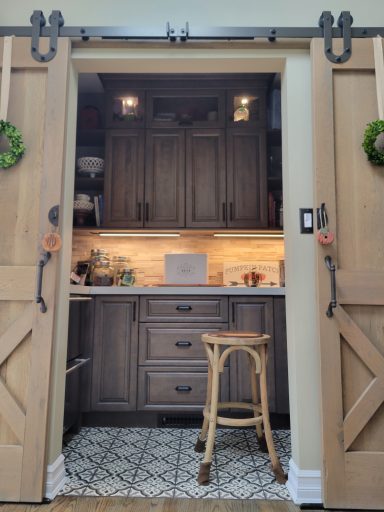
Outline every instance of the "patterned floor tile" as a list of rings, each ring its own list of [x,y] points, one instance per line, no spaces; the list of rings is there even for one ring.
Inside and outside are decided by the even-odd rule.
[[[290,499],[286,487],[275,482],[268,454],[260,451],[254,429],[218,429],[215,438],[215,446],[209,486],[198,486],[197,477],[204,454],[193,451],[200,432],[199,428],[174,429],[168,428],[155,429],[87,427],[82,429],[79,434],[66,441],[63,447],[67,477],[67,481],[61,493],[67,495],[153,497],[215,498],[230,499],[272,499],[283,500]],[[277,453],[280,458],[284,471],[288,471],[290,452],[290,431],[274,431],[273,435]]]

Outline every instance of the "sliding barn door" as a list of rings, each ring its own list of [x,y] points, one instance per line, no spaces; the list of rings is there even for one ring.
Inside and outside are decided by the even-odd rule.
[[[323,473],[324,503],[327,508],[384,509],[384,182],[384,167],[373,166],[368,162],[361,146],[366,125],[378,117],[372,40],[353,40],[351,59],[343,65],[332,64],[324,57],[322,40],[312,41],[315,169],[316,204],[325,203],[331,230],[336,233],[333,245],[324,246],[318,245],[317,256],[319,318],[321,360],[323,436]],[[325,315],[331,297],[330,274],[323,261],[328,254],[336,266],[336,291],[338,304],[330,318]]]
[[[0,169],[0,501],[15,501],[38,502],[42,500],[46,460],[47,414],[49,389],[53,325],[55,312],[55,292],[58,255],[53,255],[44,270],[42,293],[47,306],[47,312],[43,314],[34,300],[36,285],[36,267],[41,251],[40,243],[43,233],[51,231],[47,213],[52,206],[60,203],[62,185],[68,62],[70,50],[70,42],[61,38],[56,58],[49,63],[39,64],[30,57],[31,40],[18,38],[13,41],[12,65],[8,120],[22,132],[26,150],[25,155],[17,165],[6,170]],[[0,38],[0,61],[2,56],[4,40]]]

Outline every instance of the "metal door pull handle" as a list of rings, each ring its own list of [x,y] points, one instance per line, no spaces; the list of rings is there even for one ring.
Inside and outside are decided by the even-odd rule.
[[[192,309],[192,307],[188,305],[180,305],[175,308],[179,311],[191,311]]]
[[[192,343],[189,341],[178,341],[174,344],[178,347],[187,347],[185,348],[192,346]]]
[[[191,387],[187,385],[179,385],[175,387],[176,392],[177,391],[184,392],[188,392],[192,391],[192,387]]]
[[[42,296],[42,287],[43,273],[44,267],[48,262],[51,256],[51,252],[43,252],[42,257],[39,261],[37,265],[37,280],[36,289],[35,302],[40,304],[40,310],[42,313],[46,313],[47,307],[44,300]]]
[[[72,362],[76,363],[75,365],[71,367],[66,370],[66,375],[68,375],[77,369],[83,366],[89,362],[90,360],[90,358],[82,359],[77,359],[77,358],[72,361]]]
[[[330,272],[331,282],[331,299],[327,309],[326,314],[329,318],[333,316],[333,309],[336,308],[337,304],[336,295],[336,266],[333,264],[332,259],[330,256],[326,256],[325,259],[325,263]]]

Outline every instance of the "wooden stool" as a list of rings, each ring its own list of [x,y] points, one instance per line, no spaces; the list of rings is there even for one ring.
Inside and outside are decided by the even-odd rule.
[[[248,426],[255,425],[260,447],[269,453],[272,465],[272,469],[278,483],[285,483],[287,478],[283,471],[275,450],[270,424],[267,391],[266,372],[267,346],[271,336],[250,332],[233,331],[229,332],[220,331],[216,333],[203,334],[202,338],[208,359],[208,379],[206,403],[203,413],[204,417],[202,429],[195,446],[195,452],[205,452],[204,459],[200,466],[197,482],[201,485],[208,485],[216,429],[216,425],[237,426]],[[251,379],[252,403],[232,402],[219,402],[219,374],[224,371],[224,365],[229,354],[238,350],[247,351],[251,367]],[[253,417],[237,419],[218,416],[216,412],[220,409],[232,409],[249,409],[253,411]],[[259,374],[260,384],[260,395],[261,403],[259,403],[256,374]]]

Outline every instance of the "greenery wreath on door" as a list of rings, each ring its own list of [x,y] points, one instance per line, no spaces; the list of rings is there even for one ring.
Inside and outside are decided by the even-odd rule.
[[[375,164],[380,166],[384,165],[384,120],[378,119],[368,124],[364,134],[364,139],[362,145],[366,154],[367,154],[368,160]]]
[[[6,121],[0,120],[0,137],[4,135],[7,139],[10,147],[8,151],[0,153],[0,168],[5,169],[9,168],[15,165],[22,157],[26,149],[22,139],[22,135],[20,131],[14,126],[10,123]]]

